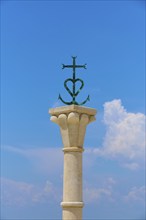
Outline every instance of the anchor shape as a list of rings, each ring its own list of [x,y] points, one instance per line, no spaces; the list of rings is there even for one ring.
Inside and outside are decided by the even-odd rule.
[[[67,68],[72,68],[73,70],[73,78],[69,78],[65,80],[64,85],[64,86],[67,91],[71,96],[72,97],[72,101],[71,102],[67,102],[63,100],[60,94],[59,95],[58,99],[59,99],[65,104],[69,105],[73,104],[78,105],[82,105],[86,103],[86,102],[90,100],[89,94],[88,96],[85,101],[84,101],[80,103],[79,104],[76,100],[76,97],[80,92],[84,86],[84,81],[79,78],[76,79],[76,71],[75,73],[76,68],[82,68],[86,69],[86,64],[84,65],[76,65],[76,57],[72,57],[73,61],[73,65],[64,65],[64,63],[62,69]],[[81,84],[78,90],[76,92],[76,83],[78,82],[82,83]],[[68,82],[71,82],[72,84],[72,92],[68,86]]]

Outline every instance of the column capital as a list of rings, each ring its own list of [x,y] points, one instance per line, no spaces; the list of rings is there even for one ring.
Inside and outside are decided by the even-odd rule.
[[[65,153],[65,148],[70,148],[71,146],[74,150],[75,152],[75,148],[79,148],[83,147],[84,138],[86,129],[86,126],[90,123],[95,120],[96,110],[96,109],[86,107],[75,105],[72,105],[68,106],[64,106],[50,109],[49,112],[51,115],[51,119],[49,119],[60,126],[60,127],[62,138],[64,147],[64,151]]]
[[[85,114],[92,116],[95,116],[97,112],[96,109],[82,106],[76,105],[69,105],[67,106],[63,106],[49,109],[49,114],[57,116],[64,113],[67,114],[69,114],[71,112],[75,112]]]

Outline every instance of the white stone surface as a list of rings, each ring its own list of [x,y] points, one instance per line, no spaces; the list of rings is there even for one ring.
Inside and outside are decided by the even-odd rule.
[[[95,120],[96,109],[90,108],[74,105],[69,105],[71,106],[66,106],[50,109],[49,112],[51,115],[51,121],[52,121],[60,126],[61,135],[64,147],[63,149],[64,153],[64,163],[63,186],[63,200],[61,204],[63,210],[62,219],[65,220],[82,220],[82,210],[83,206],[82,195],[82,157],[84,138],[86,130],[86,126],[91,122]]]
[[[68,106],[57,107],[55,108],[49,109],[49,114],[58,116],[59,115],[63,113],[67,114],[71,112],[76,112],[84,114],[84,113],[90,115],[94,115],[92,116],[96,115],[96,111],[97,113],[96,109],[91,108],[82,106],[74,105],[70,105]]]

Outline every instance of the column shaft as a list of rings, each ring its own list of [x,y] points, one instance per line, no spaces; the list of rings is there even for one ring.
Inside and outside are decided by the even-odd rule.
[[[63,149],[64,153],[64,167],[63,190],[63,200],[61,204],[62,208],[62,220],[82,220],[82,210],[83,206],[82,195],[82,158],[83,146],[84,138],[86,130],[86,126],[91,122],[95,120],[96,110],[90,108],[73,105],[71,106],[60,107],[58,108],[49,110],[52,116],[51,120],[56,123],[60,126],[61,134],[64,147]]]
[[[82,153],[80,152],[64,152],[64,174],[63,191],[63,199],[64,203],[66,201],[71,202],[73,201],[78,202],[76,201],[81,202],[82,200]]]
[[[83,205],[82,198],[82,152],[80,151],[71,151],[71,148],[69,151],[65,150],[64,153],[64,172],[63,191],[63,201],[61,204],[63,209],[62,218],[64,220],[81,220],[82,218],[82,209]]]

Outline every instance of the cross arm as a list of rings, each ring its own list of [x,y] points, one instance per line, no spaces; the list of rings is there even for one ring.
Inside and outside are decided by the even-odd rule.
[[[62,69],[67,68],[73,68],[75,66],[71,65],[66,65],[62,64]]]
[[[62,64],[62,69],[67,68],[82,68],[86,69],[86,64],[84,65],[66,65]]]
[[[78,68],[82,68],[86,69],[86,64],[84,65],[77,65],[74,67]]]

